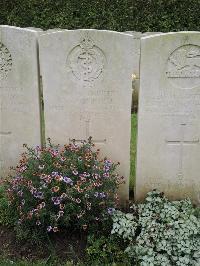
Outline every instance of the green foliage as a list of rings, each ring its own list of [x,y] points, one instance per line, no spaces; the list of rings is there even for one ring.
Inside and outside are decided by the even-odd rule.
[[[130,154],[131,158],[130,163],[130,182],[129,187],[130,185],[130,191],[132,191],[134,190],[135,176],[135,171],[136,155],[137,137],[137,114],[131,114],[131,145]]]
[[[55,28],[64,28],[68,29],[89,28],[104,29],[120,31],[132,30],[145,32],[146,31],[161,31],[166,32],[170,31],[191,30],[200,30],[200,24],[199,18],[200,8],[200,0],[143,0],[93,0],[89,1],[85,0],[61,0],[57,1],[53,0],[0,0],[0,7],[1,12],[0,17],[0,24],[5,24],[24,27],[39,27],[44,29]]]
[[[88,237],[87,260],[87,265],[130,265],[130,262],[123,249],[123,244],[120,240],[119,238],[115,238],[114,236],[101,236],[97,238],[96,239],[96,235],[92,235]]]
[[[80,266],[84,266],[84,264],[80,262],[81,263],[78,263],[74,264],[73,261],[66,261],[64,262],[60,260],[57,259],[59,258],[49,258],[45,260],[36,261],[34,262],[26,260],[13,260],[5,258],[0,258],[0,266],[35,266],[46,266],[44,265],[53,266],[58,266],[56,265],[63,266],[73,266],[75,265]]]
[[[0,225],[9,226],[13,226],[18,218],[18,213],[17,215],[16,209],[14,209],[10,206],[6,191],[6,189],[5,185],[1,185],[0,183]]]
[[[15,175],[7,181],[7,192],[11,208],[17,211],[19,219],[15,221],[17,234],[20,239],[26,239],[30,237],[34,240],[37,240],[38,236],[42,237],[46,237],[47,232],[55,232],[69,228],[81,230],[92,230],[101,225],[104,220],[109,220],[112,212],[118,202],[117,189],[122,180],[115,172],[118,163],[113,163],[106,158],[99,160],[99,150],[95,150],[94,145],[90,138],[79,145],[74,142],[62,147],[52,145],[50,141],[48,146],[44,148],[38,146],[34,149],[27,147],[27,152],[24,153],[19,163],[15,169]]]
[[[199,218],[197,219],[200,219],[200,207],[197,207],[195,210],[195,216]]]
[[[131,241],[136,234],[136,230],[138,225],[136,220],[134,216],[130,213],[127,213],[127,214],[120,211],[115,211],[113,217],[113,227],[111,233],[111,234],[115,234],[116,233],[121,237],[126,240],[127,239]]]
[[[170,202],[163,194],[155,190],[147,194],[146,203],[132,206],[133,213],[127,214],[117,211],[113,215],[113,225],[112,234],[116,234],[129,242],[125,251],[137,266],[137,264],[144,266],[148,265],[151,266],[161,265],[165,266],[174,265],[178,265],[182,266],[187,265],[195,266],[200,265],[200,220],[195,215],[195,210],[189,200],[185,200]]]

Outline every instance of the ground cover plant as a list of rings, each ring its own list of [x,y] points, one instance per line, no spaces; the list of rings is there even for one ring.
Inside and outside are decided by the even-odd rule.
[[[124,213],[120,211],[115,211],[113,215],[113,228],[111,233],[117,235],[124,240],[127,244],[125,251],[132,261],[132,265],[139,265],[143,266],[147,265],[152,266],[161,265],[165,266],[172,265],[178,265],[182,266],[187,265],[200,265],[200,219],[195,213],[195,209],[189,199],[178,201],[174,201],[170,202],[161,192],[155,190],[148,193],[144,204],[132,204],[132,213]]]

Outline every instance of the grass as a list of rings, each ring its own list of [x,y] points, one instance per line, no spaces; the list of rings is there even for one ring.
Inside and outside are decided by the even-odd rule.
[[[131,143],[130,156],[131,160],[130,165],[130,180],[129,187],[130,185],[130,190],[132,190],[134,189],[135,175],[135,171],[136,153],[136,146],[137,128],[137,114],[132,114],[131,117]]]

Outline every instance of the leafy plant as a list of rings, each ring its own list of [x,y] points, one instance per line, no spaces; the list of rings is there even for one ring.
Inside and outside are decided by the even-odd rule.
[[[10,207],[7,195],[6,194],[6,188],[2,181],[0,183],[0,225],[9,226],[13,226],[15,222],[18,217],[16,210]]]
[[[135,31],[163,31],[161,32],[188,30],[199,30],[200,26],[199,16],[200,4],[200,0],[169,0],[167,1],[161,0],[93,0],[89,1],[85,0],[59,0],[61,1],[47,0],[43,1],[39,0],[11,0],[13,1],[4,0],[0,2],[0,24],[27,27],[37,27],[45,29],[54,28],[63,28],[70,29],[89,28],[104,29],[122,31],[134,30]]]
[[[87,251],[87,265],[130,265],[130,262],[123,249],[123,243],[120,239],[115,237],[111,235],[109,236],[103,235],[99,237],[96,237],[96,235],[90,235],[88,238],[88,247],[86,251]]]
[[[200,220],[195,215],[195,210],[189,200],[174,201],[170,202],[163,194],[155,190],[148,193],[145,204],[132,205],[132,209],[133,213],[125,214],[119,211],[114,212],[113,217],[113,225],[112,234],[116,234],[129,242],[125,251],[136,265],[166,265],[178,265],[182,266],[187,265],[200,265]]]
[[[17,210],[19,217],[17,223],[19,233],[26,233],[26,229],[39,232],[54,232],[71,227],[84,230],[95,228],[105,220],[109,218],[109,214],[118,203],[118,197],[116,191],[122,180],[115,172],[118,163],[113,163],[106,158],[102,159],[99,158],[99,150],[95,150],[91,138],[78,145],[74,141],[68,145],[60,146],[55,146],[49,141],[48,146],[44,148],[38,146],[34,149],[26,147],[28,152],[23,153],[20,161],[15,170],[15,175],[7,181],[8,188],[7,191],[11,207]]]

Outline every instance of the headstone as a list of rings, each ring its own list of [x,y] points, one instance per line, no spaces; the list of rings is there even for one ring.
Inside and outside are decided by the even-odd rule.
[[[147,32],[143,33],[134,31],[126,31],[125,33],[132,35],[134,39],[135,47],[134,46],[136,56],[135,56],[133,64],[133,68],[132,83],[132,112],[137,112],[138,106],[138,100],[140,81],[139,69],[140,61],[140,44],[141,38],[146,36],[159,34],[162,32]]]
[[[16,165],[18,162],[20,154],[24,151],[23,144],[25,143],[31,146],[35,146],[41,144],[40,129],[40,114],[39,101],[38,68],[37,45],[37,35],[35,31],[31,30],[8,26],[0,26],[0,109],[0,177],[3,177],[9,173],[9,168]]]
[[[24,28],[20,28],[22,29],[26,29],[36,31],[40,33],[41,32],[43,32],[43,29],[34,27],[28,27]]]
[[[126,183],[121,189],[121,196],[122,200],[128,199],[129,181],[130,138],[131,92],[131,77],[133,68],[134,54],[134,41],[131,35],[108,31],[86,30],[72,30],[41,35],[39,41],[40,51],[41,69],[43,84],[45,115],[45,127],[46,137],[50,137],[54,143],[64,144],[75,138],[78,143],[92,135],[93,141],[97,147],[101,149],[101,154],[105,155],[116,162],[120,162],[120,173],[125,177]]]
[[[142,33],[142,36],[140,37],[144,37],[152,35],[162,34],[162,32],[146,32]]]
[[[155,188],[165,192],[168,197],[172,199],[178,199],[190,197],[194,203],[199,203],[200,193],[200,105],[200,32],[180,32],[176,33],[163,34],[142,38],[141,43],[140,87],[138,127],[137,163],[136,184],[136,200],[142,200],[147,192]]]

